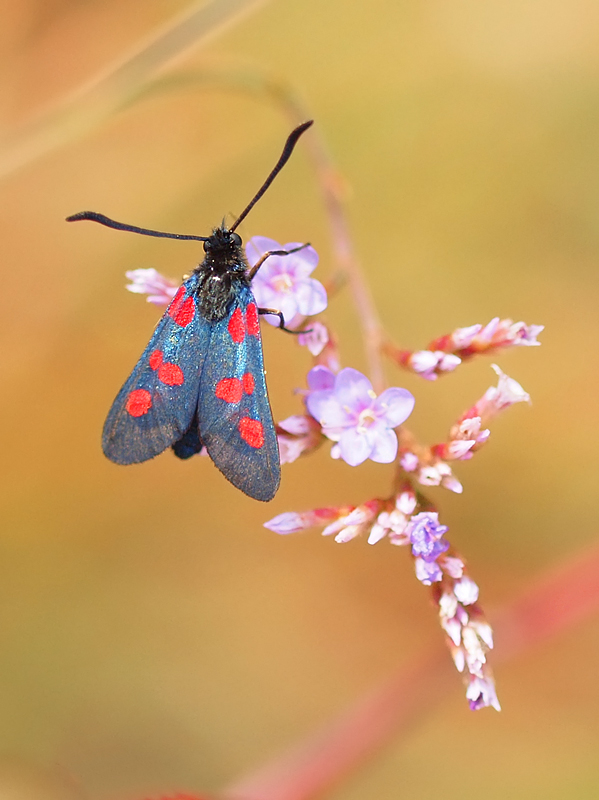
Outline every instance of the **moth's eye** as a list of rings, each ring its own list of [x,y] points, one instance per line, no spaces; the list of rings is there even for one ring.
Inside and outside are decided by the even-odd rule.
[[[234,232],[230,234],[231,238],[231,242],[236,246],[241,246],[242,242],[242,241],[241,237],[236,233]]]
[[[204,242],[203,247],[205,252],[207,252],[211,250],[212,248],[212,243],[210,239],[208,239]]]

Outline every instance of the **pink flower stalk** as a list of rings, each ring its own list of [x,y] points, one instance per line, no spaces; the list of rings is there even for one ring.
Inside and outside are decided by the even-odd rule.
[[[519,402],[530,402],[530,396],[524,390],[519,383],[505,374],[497,365],[493,364],[492,367],[499,377],[497,387],[490,387],[485,393],[458,421],[451,429],[448,442],[434,445],[430,450],[436,457],[447,460],[469,460],[476,451],[486,443],[490,435],[489,429],[482,427],[500,412]]]
[[[441,337],[433,342],[430,346],[448,352],[456,353],[463,358],[479,353],[487,353],[503,348],[514,346],[538,346],[537,337],[545,327],[541,325],[527,325],[523,322],[514,323],[511,319],[502,319],[495,317],[486,326],[476,325],[465,328],[458,328],[451,334]]]
[[[387,536],[392,544],[406,544],[410,541],[404,534],[410,515],[416,507],[416,497],[411,490],[405,489],[397,495],[389,499],[372,499],[358,506],[332,507],[317,509],[305,512],[284,512],[263,525],[279,534],[294,533],[312,527],[323,527],[322,536],[335,536],[335,542],[344,543],[369,532],[368,543],[374,544]]]
[[[479,591],[477,584],[464,573],[464,566],[460,559],[450,558],[445,559],[450,565],[439,559],[444,572],[441,583],[435,586],[434,598],[438,606],[441,625],[447,634],[449,645],[456,668],[466,674],[467,688],[466,696],[473,711],[490,705],[497,710],[501,710],[496,694],[493,678],[486,660],[486,653],[493,648],[493,640],[492,631],[477,603]]]
[[[538,346],[537,336],[545,327],[540,325],[527,325],[523,322],[514,323],[511,319],[502,319],[496,317],[485,326],[478,324],[463,328],[459,328],[450,333],[435,339],[426,350],[412,351],[399,349],[389,342],[385,343],[383,350],[399,364],[415,372],[428,380],[435,380],[442,374],[453,371],[464,360],[481,353],[490,354],[502,348],[517,346]]]
[[[177,292],[178,286],[175,282],[165,277],[155,270],[156,269],[138,269],[126,272],[126,277],[132,282],[126,286],[127,290],[133,293],[148,294],[147,301],[159,306],[165,306],[169,304]]]
[[[318,281],[309,277],[318,264],[318,253],[309,245],[287,256],[270,256],[260,268],[252,282],[252,290],[259,307],[276,309],[282,313],[288,328],[297,328],[306,317],[320,313],[327,307],[327,295],[323,285]],[[290,251],[302,245],[294,242],[283,245],[267,237],[253,236],[246,245],[246,254],[250,266],[254,266],[267,251],[278,250]],[[265,319],[270,325],[278,326],[280,322],[278,317],[266,315]]]
[[[415,558],[416,577],[425,585],[433,586],[433,597],[438,607],[441,626],[445,631],[454,662],[458,670],[467,674],[467,697],[473,710],[488,706],[501,710],[496,695],[492,676],[486,662],[486,653],[493,648],[492,630],[478,605],[479,589],[476,583],[466,574],[463,560],[455,555],[447,555],[450,545],[444,537],[448,530],[447,526],[439,525],[437,512],[427,511],[412,516],[406,529],[406,534],[412,545],[412,554]]]
[[[294,415],[278,423],[276,427],[281,464],[291,463],[301,456],[317,448],[324,441],[320,426],[310,415]]]
[[[377,398],[370,381],[355,369],[345,368],[336,376],[325,367],[315,367],[308,375],[309,392],[306,398],[306,403],[309,413],[321,424],[323,435],[337,443],[330,452],[333,458],[341,458],[351,466],[356,466],[368,459],[381,463],[391,463],[397,455],[398,443],[394,429],[403,423],[413,410],[415,400],[408,390],[395,387],[386,390]]]

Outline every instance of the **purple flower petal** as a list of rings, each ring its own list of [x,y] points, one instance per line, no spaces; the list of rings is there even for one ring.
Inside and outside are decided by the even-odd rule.
[[[246,255],[251,266],[255,265],[265,252],[272,250],[283,249],[281,245],[276,241],[267,237],[259,236],[253,236],[245,245]],[[267,259],[267,263],[271,259]]]
[[[326,390],[333,390],[335,383],[335,375],[331,370],[324,366],[319,365],[310,370],[307,377],[307,383],[311,391]]]
[[[360,433],[354,428],[349,428],[344,431],[339,440],[339,448],[341,457],[345,462],[351,466],[356,466],[364,462],[369,456],[372,450],[372,443],[369,439],[367,433]]]
[[[398,444],[397,436],[394,430],[382,427],[377,430],[372,451],[370,455],[371,460],[378,463],[392,463],[397,456]]]
[[[335,393],[340,403],[356,414],[372,405],[373,400],[376,396],[373,390],[371,382],[360,372],[352,368],[345,368],[339,372],[336,378],[335,385]]]
[[[327,390],[311,392],[306,399],[307,407],[311,415],[325,428],[329,429],[346,428],[352,424],[352,418],[347,412],[339,403],[333,391]],[[329,430],[327,433],[330,439],[333,431]]]
[[[268,258],[261,267],[257,274],[262,282],[272,282],[278,279],[284,287],[287,284],[290,288],[294,281],[294,276],[289,271],[290,266],[288,257],[272,255]]]
[[[403,423],[409,416],[414,408],[415,400],[412,394],[407,389],[393,387],[386,390],[374,401],[373,408],[377,416],[383,419],[389,428],[393,428]]]
[[[259,273],[252,282],[252,291],[257,304],[260,307],[272,308],[277,301],[279,296],[278,292],[275,291],[270,284],[257,277],[261,274]]]
[[[426,562],[420,558],[416,558],[415,563],[415,570],[418,581],[419,580],[425,585],[429,586],[434,582],[438,582],[442,580],[443,575],[440,568],[436,562]]]
[[[316,267],[319,261],[319,257],[316,251],[312,246],[308,245],[295,253],[285,258],[289,260],[293,260],[295,273],[300,277],[308,277]],[[289,251],[301,246],[305,243],[299,242],[291,242],[283,245],[282,249]]]
[[[299,311],[302,315],[309,316],[314,315],[323,311],[327,306],[328,301],[326,291],[324,287],[321,283],[314,279],[306,278],[303,282],[296,285],[294,293]]]

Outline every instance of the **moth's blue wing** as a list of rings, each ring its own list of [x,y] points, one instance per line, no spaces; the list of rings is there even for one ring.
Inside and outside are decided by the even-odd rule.
[[[103,429],[102,445],[105,455],[114,462],[124,464],[143,462],[155,456],[184,437],[193,422],[197,407],[201,371],[210,341],[210,325],[200,315],[196,298],[197,278],[194,274],[182,285],[157,326],[148,345],[130,376],[118,394],[110,410]]]
[[[212,324],[210,342],[201,372],[198,405],[199,436],[214,463],[232,484],[248,495],[258,500],[267,501],[274,497],[280,482],[280,462],[277,439],[266,387],[258,312],[250,287],[241,287],[224,319]]]

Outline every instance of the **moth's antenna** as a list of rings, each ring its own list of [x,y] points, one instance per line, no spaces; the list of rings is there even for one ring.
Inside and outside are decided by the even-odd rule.
[[[111,228],[160,238],[166,238],[184,240],[190,240],[207,241],[208,237],[180,234],[167,233],[125,224],[115,221],[100,213],[88,211],[83,211],[65,218],[68,222],[86,220],[94,221]]]
[[[234,223],[230,229],[232,233],[267,190],[276,176],[287,162],[300,136],[313,124],[313,120],[309,120],[296,127],[290,134],[286,142],[281,155],[277,163],[258,192]]]

